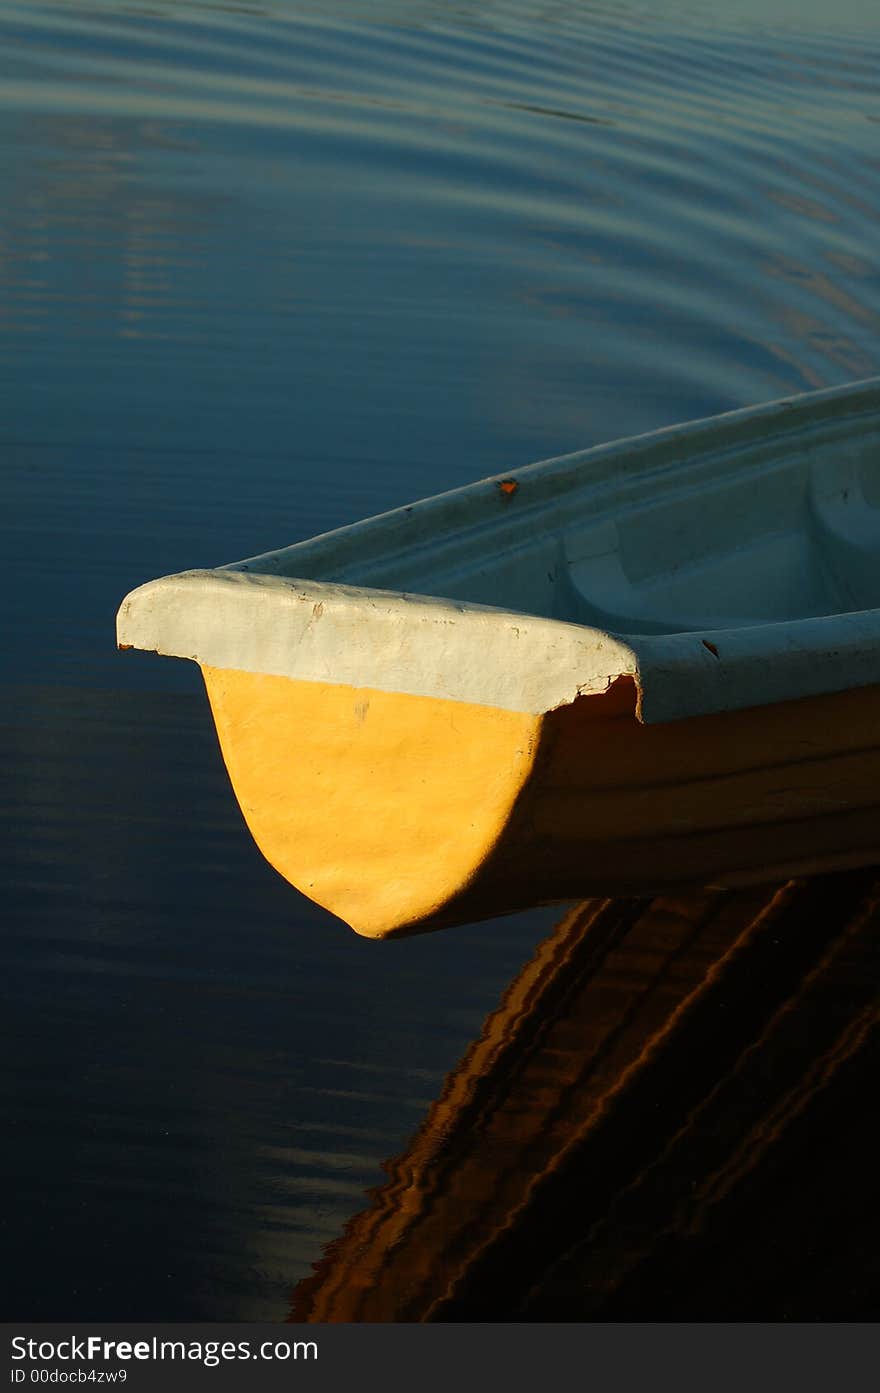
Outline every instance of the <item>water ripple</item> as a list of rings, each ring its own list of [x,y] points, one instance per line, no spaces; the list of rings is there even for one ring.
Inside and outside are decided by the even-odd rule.
[[[277,882],[244,835],[189,666],[115,654],[112,621],[121,595],[150,576],[254,554],[498,470],[662,424],[880,371],[878,33],[873,3],[769,0],[605,4],[555,0],[330,0],[330,4],[0,3],[0,393],[0,524],[8,575],[0,736],[9,965],[16,992],[4,1024],[17,1075],[6,1082],[20,1208],[16,1312],[34,1318],[281,1318],[287,1295],[404,1143],[551,915],[461,931],[445,941],[366,947]],[[54,1279],[76,1251],[82,1277]]]

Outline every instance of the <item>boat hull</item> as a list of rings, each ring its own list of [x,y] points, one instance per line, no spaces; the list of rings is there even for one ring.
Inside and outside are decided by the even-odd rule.
[[[880,689],[876,686],[654,725],[638,721],[636,685],[630,677],[551,712],[534,715],[468,703],[207,667],[203,671],[224,759],[245,819],[264,857],[292,884],[364,935],[380,938],[422,932],[555,901],[600,894],[647,895],[682,886],[751,884],[880,861]]]
[[[122,602],[117,621],[118,644],[192,660],[203,670],[224,756],[242,809],[263,854],[288,880],[362,933],[380,938],[490,917],[539,903],[597,896],[657,894],[680,886],[760,883],[880,861],[880,378],[754,407],[538,463],[231,565],[167,576],[138,587]]]

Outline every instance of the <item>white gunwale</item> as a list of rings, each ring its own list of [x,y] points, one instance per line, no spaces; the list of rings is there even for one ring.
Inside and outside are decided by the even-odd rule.
[[[675,886],[746,884],[877,861],[880,854],[880,378],[668,429],[520,469],[231,566],[185,572],[147,583],[126,597],[117,616],[118,643],[196,661],[202,669],[223,756],[243,814],[264,857],[294,885],[365,935],[387,937],[472,921],[555,899],[652,892]]]
[[[741,484],[780,471],[808,471],[814,491],[847,496],[848,467],[839,465],[829,483],[822,471],[829,450],[863,451],[880,442],[880,378],[673,427],[518,469],[273,552],[211,570],[189,571],[150,582],[128,595],[118,615],[118,644],[190,659],[206,666],[458,701],[538,714],[604,690],[618,677],[630,676],[638,688],[638,718],[652,724],[880,684],[880,609],[855,605],[845,612],[659,633],[630,632],[626,626],[604,627],[457,598],[480,556],[512,555],[537,533],[562,533],[571,516],[586,516],[598,530],[613,516],[619,528],[657,505],[681,507],[683,519],[731,475]],[[501,478],[517,485],[511,496],[500,493]]]

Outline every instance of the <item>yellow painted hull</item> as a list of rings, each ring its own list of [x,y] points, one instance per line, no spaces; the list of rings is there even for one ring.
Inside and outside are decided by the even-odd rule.
[[[880,377],[698,421],[550,460],[224,567],[175,573],[140,586],[123,600],[117,619],[118,644],[196,661],[203,670],[227,766],[250,829],[267,858],[288,880],[364,934],[381,937],[489,917],[544,901],[649,894],[689,885],[732,886],[880,862]]]
[[[466,702],[202,666],[222,751],[242,812],[263,855],[292,884],[366,936],[383,937],[434,929],[549,902],[602,894],[641,895],[683,885],[758,883],[880,860],[880,688],[874,686],[651,725],[637,720],[635,682],[623,676],[607,691],[537,715]]]

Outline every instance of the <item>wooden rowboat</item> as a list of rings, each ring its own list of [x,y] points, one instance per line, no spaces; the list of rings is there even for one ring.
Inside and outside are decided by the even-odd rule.
[[[226,766],[246,820],[265,857],[295,886],[366,935],[381,937],[442,927],[554,900],[655,893],[680,885],[736,886],[880,861],[880,377],[678,426],[529,466],[243,562],[153,580],[125,598],[118,615],[118,644],[191,659],[201,665]]]

